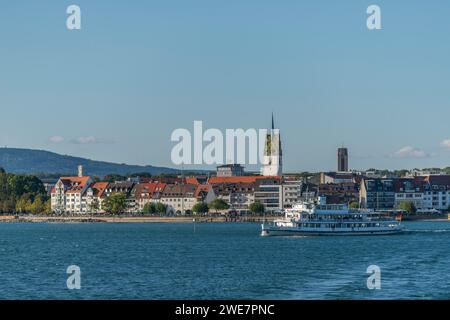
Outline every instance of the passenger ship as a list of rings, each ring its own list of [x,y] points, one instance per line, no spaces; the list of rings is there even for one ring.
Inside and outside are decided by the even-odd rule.
[[[275,220],[272,224],[262,224],[262,236],[285,236],[289,235],[306,236],[347,235],[388,235],[401,233],[403,230],[401,223],[401,219],[394,219],[389,217],[382,213],[367,210],[349,209],[347,205],[337,204],[323,204],[323,199],[320,199],[318,205],[311,201],[305,201],[294,205],[292,209],[286,209],[284,219]]]

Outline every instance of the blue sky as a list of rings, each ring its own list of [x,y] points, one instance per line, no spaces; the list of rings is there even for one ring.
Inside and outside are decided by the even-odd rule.
[[[194,120],[202,120],[206,128],[264,128],[270,126],[270,115],[273,110],[283,138],[285,171],[322,170],[336,169],[336,148],[344,143],[350,150],[350,167],[357,169],[372,168],[406,168],[450,165],[450,142],[442,143],[450,137],[450,41],[450,3],[446,1],[330,1],[201,0],[115,1],[22,1],[18,0],[3,4],[0,15],[0,145],[41,149],[107,161],[171,166],[170,153],[173,146],[169,135],[177,128],[192,128]],[[66,29],[66,7],[71,4],[80,5],[82,13],[82,30],[70,31]],[[382,14],[382,30],[370,31],[366,28],[366,8],[372,4],[380,5]]]

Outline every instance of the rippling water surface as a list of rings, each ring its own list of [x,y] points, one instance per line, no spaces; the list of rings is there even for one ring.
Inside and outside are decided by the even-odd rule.
[[[450,299],[450,222],[414,222],[405,224],[408,230],[404,235],[368,237],[259,237],[260,226],[256,224],[196,224],[195,229],[193,224],[0,224],[0,299],[414,299]],[[381,268],[382,290],[371,291],[367,289],[367,267],[371,265],[377,265]],[[78,265],[81,269],[81,290],[71,292],[66,286],[68,265]]]

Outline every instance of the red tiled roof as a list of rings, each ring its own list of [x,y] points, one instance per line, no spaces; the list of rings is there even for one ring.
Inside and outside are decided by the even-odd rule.
[[[144,183],[142,184],[137,184],[135,187],[135,197],[138,198],[150,198],[152,197],[154,193],[162,193],[167,185],[163,183]]]
[[[208,193],[211,187],[210,185],[205,185],[207,184],[201,185],[199,184],[196,189],[194,195],[195,198],[199,198],[201,193],[203,192]]]
[[[186,177],[185,180],[187,184],[191,184],[198,185],[200,184],[196,177]]]
[[[108,186],[109,183],[107,182],[98,182],[94,184],[93,183],[92,189],[94,190],[94,194],[99,197],[102,197],[105,191]]]
[[[175,197],[184,195],[183,196],[185,197],[190,195],[194,196],[195,190],[196,192],[197,187],[196,185],[188,184],[182,184],[184,185],[176,184],[170,184],[169,186],[168,184],[164,190],[162,197]]]
[[[75,176],[73,177],[61,177],[60,179],[65,186],[66,188],[66,192],[69,193],[81,193],[83,190],[87,185],[91,179],[89,176],[79,177]],[[52,188],[52,193],[54,193],[56,189]]]
[[[80,177],[74,176],[76,177],[61,177],[60,180],[66,181],[70,181],[72,183],[87,184],[90,178],[89,176]]]
[[[424,181],[429,184],[432,185],[450,186],[450,175],[428,175],[430,176],[425,177]]]

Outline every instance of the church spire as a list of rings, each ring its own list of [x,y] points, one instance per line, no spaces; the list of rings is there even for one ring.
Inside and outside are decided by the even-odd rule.
[[[276,129],[275,128],[274,123],[274,116],[272,111],[272,130]]]
[[[274,113],[272,111],[271,118],[271,132],[267,133],[266,137],[264,153],[264,157],[262,165],[261,172],[263,176],[282,176],[282,157],[281,138],[280,134],[279,129],[275,129]]]

